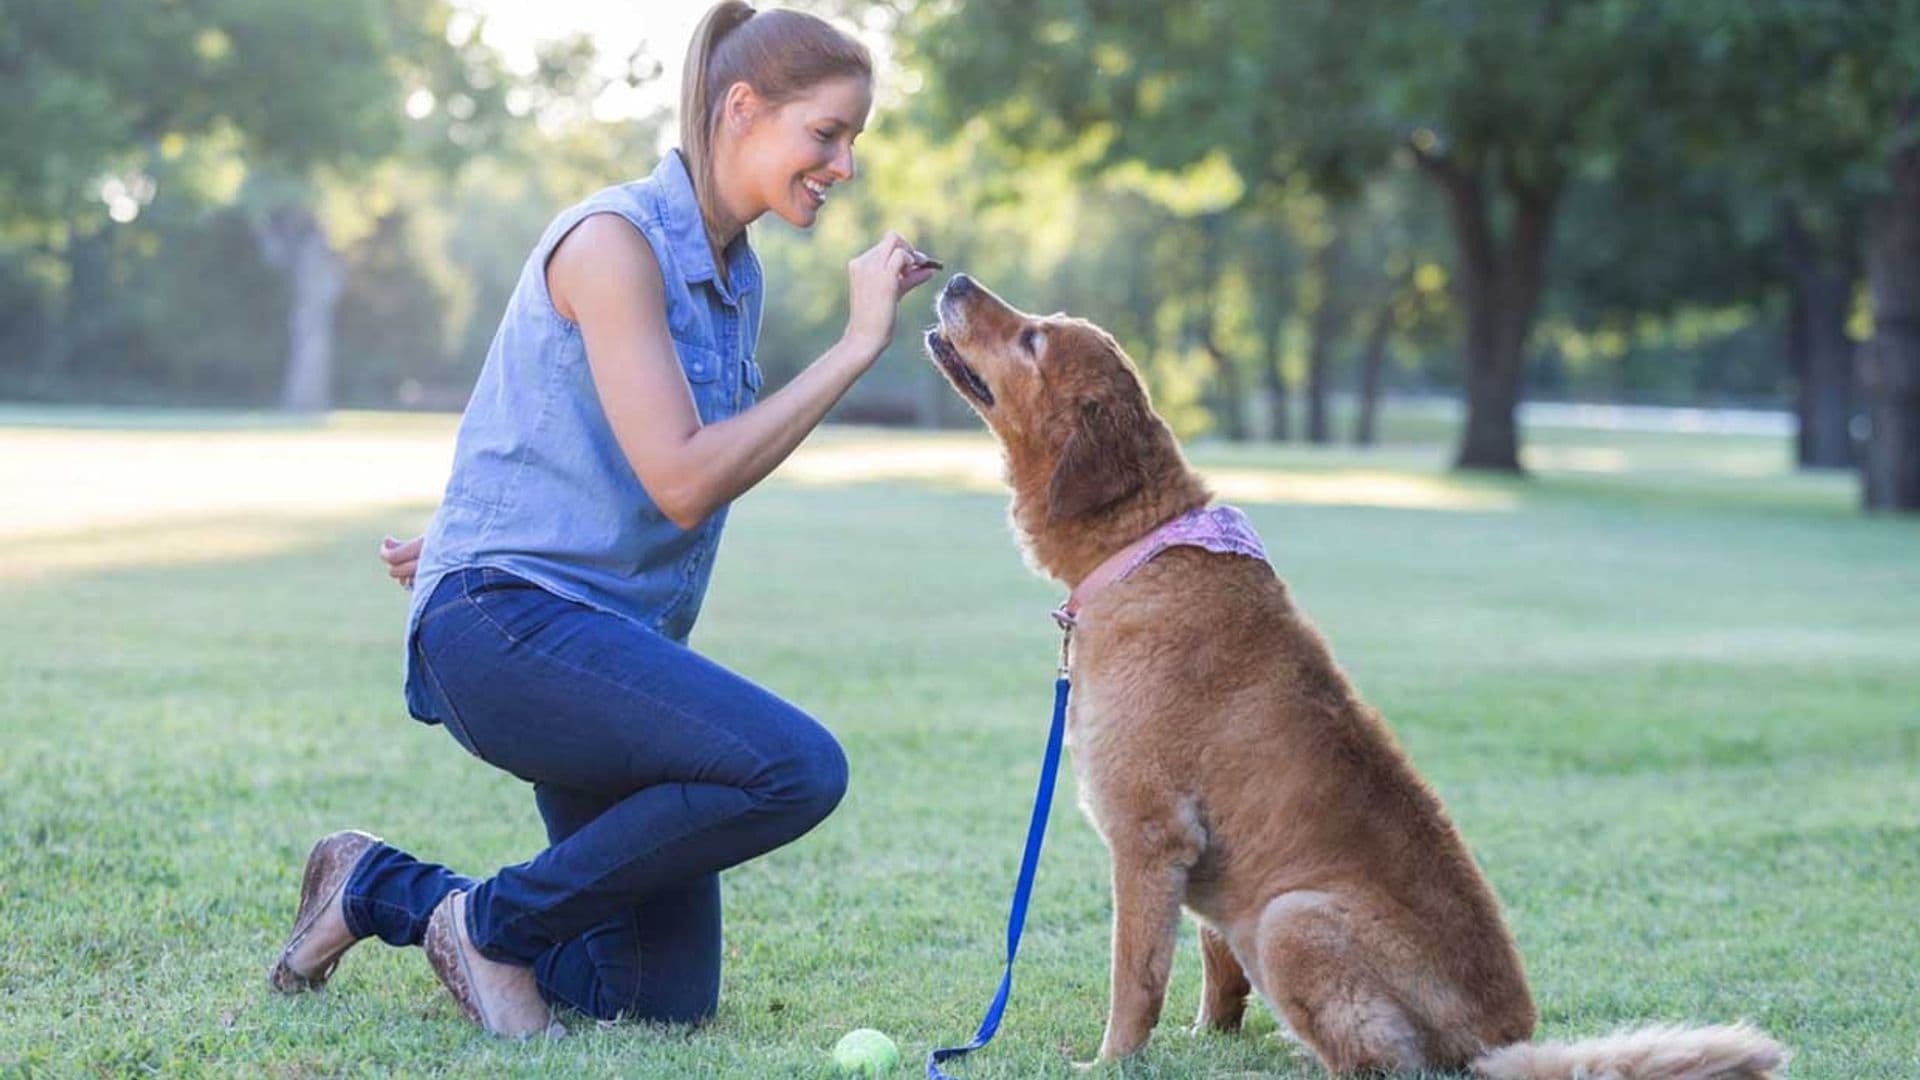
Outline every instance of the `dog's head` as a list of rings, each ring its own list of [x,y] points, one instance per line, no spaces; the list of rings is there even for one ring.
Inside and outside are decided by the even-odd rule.
[[[1115,509],[1135,496],[1188,476],[1169,428],[1155,415],[1135,366],[1110,335],[1090,322],[1060,314],[1041,317],[1019,311],[962,273],[947,282],[935,302],[939,323],[925,334],[928,354],[960,395],[978,412],[1003,444],[1022,527],[1087,520]]]

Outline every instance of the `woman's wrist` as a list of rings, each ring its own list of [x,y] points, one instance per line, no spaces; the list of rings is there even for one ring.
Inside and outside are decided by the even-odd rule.
[[[850,362],[856,363],[863,368],[871,366],[891,342],[886,338],[881,338],[849,328],[843,335],[833,351],[840,354]]]

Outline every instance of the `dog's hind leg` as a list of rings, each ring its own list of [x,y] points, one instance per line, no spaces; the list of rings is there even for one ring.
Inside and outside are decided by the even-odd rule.
[[[1375,974],[1395,951],[1369,939],[1369,933],[1385,933],[1359,920],[1334,894],[1300,890],[1273,899],[1262,914],[1258,932],[1258,955],[1264,992],[1300,1038],[1316,1053],[1328,1069],[1337,1074],[1413,1071],[1425,1066],[1420,1029],[1387,984]]]
[[[1199,1012],[1194,1025],[1195,1032],[1211,1029],[1227,1032],[1237,1031],[1241,1025],[1251,985],[1245,972],[1231,950],[1225,937],[1208,925],[1201,923],[1198,928],[1203,973]]]

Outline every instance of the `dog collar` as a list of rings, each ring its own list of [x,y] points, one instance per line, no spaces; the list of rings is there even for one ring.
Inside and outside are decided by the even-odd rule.
[[[1057,624],[1069,634],[1077,625],[1079,612],[1093,596],[1125,578],[1170,546],[1194,546],[1216,552],[1241,555],[1267,561],[1266,552],[1256,530],[1243,512],[1231,506],[1197,508],[1164,523],[1107,558],[1073,588],[1065,601],[1051,613]]]

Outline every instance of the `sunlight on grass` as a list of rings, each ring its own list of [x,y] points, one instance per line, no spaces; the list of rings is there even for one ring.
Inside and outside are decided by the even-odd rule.
[[[0,582],[32,581],[57,575],[140,567],[145,568],[246,560],[284,553],[332,534],[338,518],[276,514],[254,514],[245,516],[183,521],[128,524],[89,532],[35,536],[8,541],[6,559],[0,559]],[[367,545],[371,557],[373,540]]]
[[[1540,449],[1529,449],[1524,456],[1529,467],[1540,470],[1549,470],[1606,473],[1622,473],[1630,467],[1630,458],[1625,450],[1613,447],[1551,447]]]
[[[862,433],[815,440],[795,454],[775,475],[781,480],[803,486],[828,486],[877,482],[915,482],[986,494],[1006,493],[999,451],[986,436],[926,436]],[[1220,498],[1234,501],[1453,511],[1502,511],[1516,508],[1518,498],[1509,492],[1478,489],[1443,476],[1375,469],[1295,470],[1284,467],[1210,467],[1203,463],[1198,466]]]
[[[1527,430],[1523,438],[1522,459],[1532,471],[1604,474],[1659,472],[1739,478],[1782,478],[1796,475],[1791,439],[1740,435],[1700,434],[1678,431],[1668,432],[1604,431],[1540,428]]]
[[[1219,498],[1235,501],[1465,512],[1512,511],[1520,504],[1517,494],[1502,490],[1478,489],[1442,476],[1363,470],[1344,470],[1313,472],[1291,472],[1280,470],[1223,469],[1203,471]]]
[[[804,445],[775,472],[775,479],[803,486],[828,486],[880,482],[921,482],[968,491],[997,493],[1005,491],[1000,453],[986,436],[953,436],[863,432],[827,432]]]
[[[346,415],[308,426],[160,430],[140,427],[0,427],[0,540],[7,554],[0,562],[0,580],[23,581],[56,575],[123,568],[208,563],[265,556],[313,542],[341,518],[387,508],[430,506],[441,496],[451,451],[452,420],[444,417],[379,425],[362,416]]]
[[[36,413],[17,409],[0,413],[0,542],[8,547],[0,579],[23,580],[70,572],[211,562],[269,554],[304,542],[317,523],[405,507],[410,521],[437,502],[446,479],[456,419],[448,415],[336,413],[325,419],[272,426],[262,414],[215,415],[103,410]],[[1192,448],[1194,460],[1222,500],[1247,503],[1475,513],[1515,512],[1537,489],[1448,473],[1440,453],[1322,447],[1204,443]],[[1727,479],[1776,481],[1780,491],[1829,498],[1845,478],[1802,477],[1782,468],[1785,452],[1770,441],[1719,437],[1609,433],[1604,442],[1548,436],[1527,448],[1529,466],[1543,476],[1557,473],[1662,489],[1679,483],[1691,497],[1720,491]],[[813,488],[898,484],[1003,497],[1006,491],[999,451],[984,432],[906,432],[852,427],[822,429],[776,472],[774,485]]]
[[[0,541],[51,537],[109,527],[166,521],[183,524],[218,516],[331,514],[397,504],[438,501],[452,449],[448,424],[415,433],[317,429],[174,432],[0,428]]]

